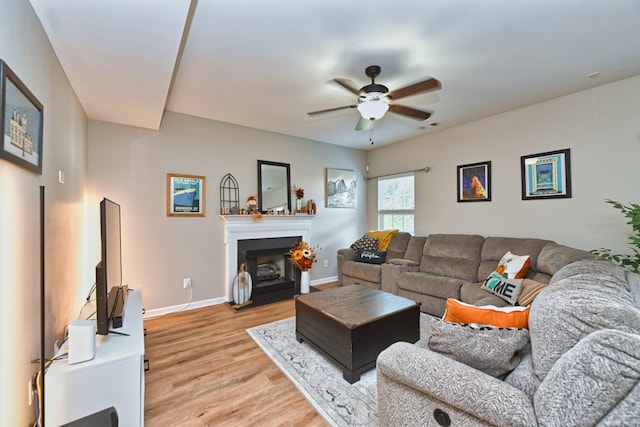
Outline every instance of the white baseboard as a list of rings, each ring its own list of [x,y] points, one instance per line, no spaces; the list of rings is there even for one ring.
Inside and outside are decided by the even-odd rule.
[[[222,304],[227,302],[225,297],[216,298],[198,301],[177,305],[159,308],[145,311],[143,318],[150,318],[157,317],[168,314],[183,311],[201,308],[214,305]],[[338,280],[337,276],[333,276],[311,281],[310,284],[311,286],[334,282]]]

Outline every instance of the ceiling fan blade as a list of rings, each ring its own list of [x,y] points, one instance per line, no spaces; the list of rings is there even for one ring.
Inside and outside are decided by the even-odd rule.
[[[399,99],[416,94],[428,91],[436,90],[442,88],[442,83],[438,80],[433,78],[429,78],[429,79],[395,90],[389,93],[388,96],[392,99],[396,100]]]
[[[431,113],[426,111],[420,110],[402,105],[391,103],[389,103],[389,111],[398,114],[414,119],[421,121],[428,119],[431,115]]]
[[[360,88],[356,86],[354,82],[349,79],[343,78],[334,78],[333,80],[344,88],[356,95],[359,95],[359,92]]]
[[[373,126],[373,121],[366,119],[361,116],[360,116],[355,128],[356,131],[368,130],[372,128]]]
[[[321,110],[306,113],[308,114],[306,115],[312,116],[325,113],[336,111],[344,109],[350,109],[358,107],[355,105],[348,105],[350,106],[345,106],[337,107]]]

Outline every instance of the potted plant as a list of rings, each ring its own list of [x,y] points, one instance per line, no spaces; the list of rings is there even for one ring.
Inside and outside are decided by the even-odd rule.
[[[633,232],[629,237],[632,254],[613,254],[611,249],[602,248],[593,250],[591,252],[630,270],[635,273],[640,273],[640,204],[631,203],[627,206],[613,200],[609,199],[605,202],[610,204],[615,208],[621,211],[624,216],[630,220],[626,223],[632,226]]]

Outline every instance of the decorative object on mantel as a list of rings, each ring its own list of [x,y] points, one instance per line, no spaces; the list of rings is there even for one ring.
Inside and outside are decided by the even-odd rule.
[[[304,189],[294,184],[292,186],[292,190],[294,193],[296,197],[296,207],[295,212],[298,213],[302,212],[302,200],[304,197]]]
[[[237,180],[229,173],[227,173],[220,182],[220,214],[224,215],[233,214],[240,214],[239,199],[239,188]]]
[[[252,195],[248,197],[247,202],[248,213],[255,219],[257,219],[262,218],[262,214],[259,211],[257,205],[258,207],[257,199],[256,195]]]
[[[326,206],[329,208],[353,208],[357,207],[357,197],[356,176],[354,171],[341,169],[326,168]]]
[[[309,287],[310,283],[309,270],[311,270],[313,263],[317,262],[317,253],[320,249],[320,246],[311,247],[309,243],[304,241],[300,241],[289,250],[286,254],[293,265],[297,267],[301,272],[300,292],[303,294],[309,293],[310,289]]]
[[[43,106],[11,69],[7,65],[4,61],[0,60],[0,116],[1,134],[4,136],[0,145],[0,157],[9,161],[36,174],[42,174],[43,121]]]
[[[231,308],[238,309],[251,304],[252,282],[251,275],[245,271],[245,265],[243,262],[240,266],[238,273],[234,278],[232,285],[232,295],[235,303]]]

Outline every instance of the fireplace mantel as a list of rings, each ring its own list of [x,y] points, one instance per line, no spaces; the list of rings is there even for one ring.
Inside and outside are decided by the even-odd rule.
[[[224,236],[226,276],[226,301],[232,301],[231,285],[238,269],[238,259],[237,255],[238,245],[238,240],[283,237],[301,236],[304,241],[311,242],[311,222],[312,216],[304,215],[264,215],[258,220],[249,215],[219,215],[224,224]]]

